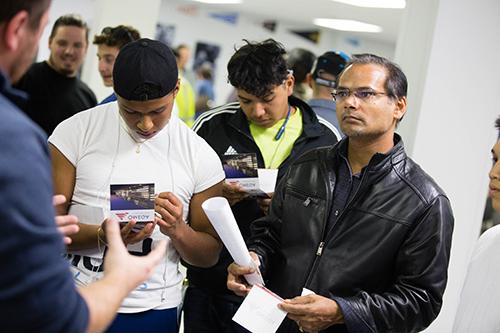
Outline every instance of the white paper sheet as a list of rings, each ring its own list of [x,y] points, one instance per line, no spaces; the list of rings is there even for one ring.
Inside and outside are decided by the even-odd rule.
[[[278,169],[259,169],[257,170],[258,174],[258,177],[259,187],[263,192],[268,193],[274,193],[278,173]]]
[[[311,295],[315,294],[315,292],[306,288],[303,288],[302,291],[301,296],[304,296]]]
[[[283,299],[270,291],[266,288],[258,285],[254,285],[246,297],[236,313],[233,317],[233,320],[245,328],[253,333],[275,333],[281,323],[284,319],[287,313],[284,311],[278,308],[278,304],[282,303]]]
[[[202,203],[202,207],[219,236],[231,255],[234,261],[241,266],[255,267],[256,266],[249,253],[228,202],[224,197],[213,197]],[[259,284],[264,285],[264,281],[259,273],[255,272],[256,273],[245,275],[245,279],[252,285]]]

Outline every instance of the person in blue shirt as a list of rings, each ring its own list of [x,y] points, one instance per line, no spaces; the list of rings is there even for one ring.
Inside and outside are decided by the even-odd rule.
[[[312,98],[308,102],[308,103],[317,115],[329,122],[337,129],[342,137],[344,136],[339,126],[336,113],[336,103],[331,95],[338,76],[345,66],[349,58],[345,53],[341,52],[328,51],[317,58],[311,71],[307,76],[307,80],[313,92]]]
[[[76,218],[69,216],[58,217],[55,223],[51,171],[46,137],[41,128],[32,122],[19,108],[26,103],[26,95],[20,91],[12,88],[10,83],[18,81],[31,63],[37,50],[39,39],[48,20],[49,0],[3,0],[0,6],[0,74],[0,136],[0,219],[2,223],[2,233],[0,237],[0,316],[2,323],[2,332],[94,332],[103,331],[113,319],[123,298],[149,276],[165,251],[165,243],[161,244],[146,257],[134,257],[129,255],[121,240],[118,224],[110,220],[105,223],[108,245],[104,278],[86,287],[76,289],[66,261],[61,255],[64,251],[63,235],[76,231]],[[55,203],[61,203],[60,197],[56,197]]]

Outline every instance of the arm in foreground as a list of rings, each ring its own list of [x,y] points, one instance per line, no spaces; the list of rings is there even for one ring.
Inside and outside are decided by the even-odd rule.
[[[161,260],[165,254],[166,250],[166,242],[162,240],[147,256],[143,257],[130,255],[123,243],[117,221],[108,220],[105,222],[108,242],[108,249],[104,263],[104,277],[100,280],[84,287],[79,288],[80,293],[86,302],[89,310],[89,323],[87,328],[87,332],[99,332],[105,330],[114,318],[123,299],[142,282],[150,277],[156,266]]]

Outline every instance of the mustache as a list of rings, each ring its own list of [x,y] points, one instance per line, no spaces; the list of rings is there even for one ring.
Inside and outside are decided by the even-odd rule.
[[[363,120],[362,117],[361,117],[357,115],[353,113],[355,112],[345,112],[342,114],[342,118],[343,120],[347,118],[354,118],[354,119],[362,121]]]

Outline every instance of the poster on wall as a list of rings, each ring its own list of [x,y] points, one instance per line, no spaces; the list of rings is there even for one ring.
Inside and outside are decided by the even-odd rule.
[[[312,42],[317,44],[319,41],[321,32],[319,31],[321,30],[291,30],[289,31],[295,34]]]
[[[155,39],[162,42],[172,48],[175,35],[175,26],[173,25],[166,25],[158,22],[156,26]]]
[[[193,71],[195,71],[202,66],[206,66],[210,65],[210,66],[215,73],[216,61],[219,56],[220,52],[220,48],[218,45],[200,42],[197,42],[195,48],[195,52],[193,66]]]
[[[277,21],[267,20],[269,21],[266,21],[262,22],[262,27],[271,32],[275,32],[276,30],[277,25]]]
[[[216,19],[229,24],[236,25],[238,20],[239,14],[235,12],[230,12],[232,13],[210,13],[209,16]]]

